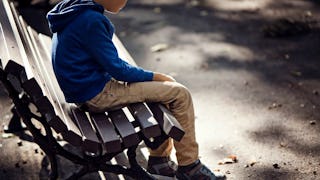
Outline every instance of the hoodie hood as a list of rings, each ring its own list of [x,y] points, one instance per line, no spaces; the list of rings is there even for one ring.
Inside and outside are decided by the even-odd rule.
[[[104,12],[104,7],[96,3],[91,0],[63,0],[55,6],[52,10],[48,12],[47,17],[49,25],[49,27],[52,33],[58,32],[62,30],[78,15],[83,11],[87,9],[91,9],[99,12],[102,13]]]

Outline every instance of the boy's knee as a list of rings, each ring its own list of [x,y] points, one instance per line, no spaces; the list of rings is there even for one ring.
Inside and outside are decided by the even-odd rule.
[[[189,89],[183,85],[179,83],[176,83],[176,86],[173,88],[176,90],[177,94],[177,96],[180,96],[184,98],[188,98],[192,96],[191,95]]]

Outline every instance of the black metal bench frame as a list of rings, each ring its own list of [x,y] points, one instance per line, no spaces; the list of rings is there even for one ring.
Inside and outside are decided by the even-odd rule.
[[[14,115],[11,123],[20,126],[20,118],[32,135],[34,142],[38,144],[48,157],[50,161],[51,168],[50,179],[58,179],[58,169],[57,156],[63,157],[77,164],[82,166],[78,171],[73,173],[68,179],[77,179],[90,172],[102,171],[111,173],[127,175],[136,179],[155,179],[139,165],[136,159],[136,149],[142,140],[148,148],[154,149],[163,143],[166,139],[170,137],[178,141],[183,137],[184,133],[180,125],[165,107],[156,103],[137,103],[129,105],[128,108],[135,120],[131,122],[132,124],[130,131],[138,131],[133,128],[139,128],[138,132],[132,134],[128,134],[126,129],[122,127],[121,122],[128,123],[128,117],[124,114],[122,109],[107,112],[109,117],[107,117],[104,113],[100,114],[84,112],[78,108],[71,106],[66,110],[61,108],[60,99],[51,95],[52,91],[56,91],[50,80],[52,73],[44,72],[43,68],[47,68],[38,60],[44,60],[43,54],[39,53],[35,53],[37,47],[36,32],[32,31],[18,14],[13,4],[3,0],[10,7],[10,11],[5,13],[10,13],[14,20],[13,28],[17,29],[23,45],[27,57],[22,65],[20,61],[0,59],[0,79],[14,105],[13,111]],[[121,136],[120,140],[115,137],[115,141],[105,142],[103,136],[108,136],[106,129],[99,129],[101,120],[102,115],[106,121],[110,117],[117,127],[115,136]],[[83,152],[81,155],[67,150],[57,141],[55,134],[61,134],[64,140],[73,145],[82,148]],[[114,157],[126,149],[129,163],[128,167],[120,165],[107,163]],[[91,125],[84,120],[88,113],[91,117]],[[70,121],[76,127],[70,127],[64,123]],[[27,75],[27,71],[33,72],[32,76]],[[66,115],[61,117],[63,111],[67,112]],[[4,68],[2,62],[6,62]],[[71,129],[78,131],[78,134]],[[67,116],[68,119],[62,119]]]
[[[103,155],[89,155],[84,153],[82,157],[66,150],[59,144],[53,134],[51,127],[47,121],[44,113],[40,116],[34,113],[30,108],[30,103],[35,103],[29,95],[19,90],[19,84],[15,81],[10,81],[8,77],[13,74],[9,74],[1,68],[0,71],[0,78],[14,104],[17,113],[32,135],[35,143],[37,143],[49,158],[51,165],[51,170],[50,179],[57,179],[58,175],[57,159],[57,155],[64,157],[75,163],[83,166],[80,170],[68,178],[71,179],[76,179],[90,172],[103,171],[127,175],[139,179],[154,179],[151,175],[145,172],[136,161],[136,151],[137,145],[128,148],[127,153],[130,165],[130,169],[123,166],[117,165],[105,164],[120,152],[111,153],[107,153]],[[140,135],[150,147],[156,147],[168,137],[164,136],[159,136],[156,143],[144,138],[146,136]],[[40,129],[32,122],[32,118],[36,120],[44,127],[45,133],[42,133]],[[8,66],[13,65],[19,67],[14,61],[10,61]]]

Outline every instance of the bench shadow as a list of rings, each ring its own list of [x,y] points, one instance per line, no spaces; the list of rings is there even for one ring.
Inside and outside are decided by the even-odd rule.
[[[73,172],[75,172],[82,166],[73,164],[72,162],[65,158],[60,156],[57,157],[59,179],[65,179],[70,176]],[[118,180],[122,179],[131,180],[135,180],[132,178],[127,176],[117,175],[112,173],[104,172],[92,172],[94,173],[89,173],[80,178],[80,180],[96,180],[103,179]],[[50,171],[50,163],[48,157],[49,156],[44,156],[41,163],[41,169],[39,173],[39,179],[44,179],[42,180],[48,179]],[[110,163],[114,164],[115,163],[125,166],[129,166],[127,155],[123,152],[121,152],[116,156],[112,159]],[[142,167],[146,168],[147,162],[147,160],[143,154],[144,153],[140,150],[143,148],[147,148],[146,147],[143,143],[138,146],[136,153],[137,153],[137,157],[136,158],[138,162]],[[67,143],[63,145],[63,148],[76,154],[80,156],[82,155],[82,151],[78,148]]]
[[[14,132],[13,134],[17,136],[22,140],[30,142],[34,142],[33,139],[33,137],[29,134],[24,131],[20,131],[18,132]]]

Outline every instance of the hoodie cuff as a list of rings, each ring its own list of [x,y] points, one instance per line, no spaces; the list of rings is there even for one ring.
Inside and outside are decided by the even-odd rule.
[[[144,77],[146,77],[145,81],[152,81],[153,79],[154,73],[151,71],[145,70],[146,76]]]

